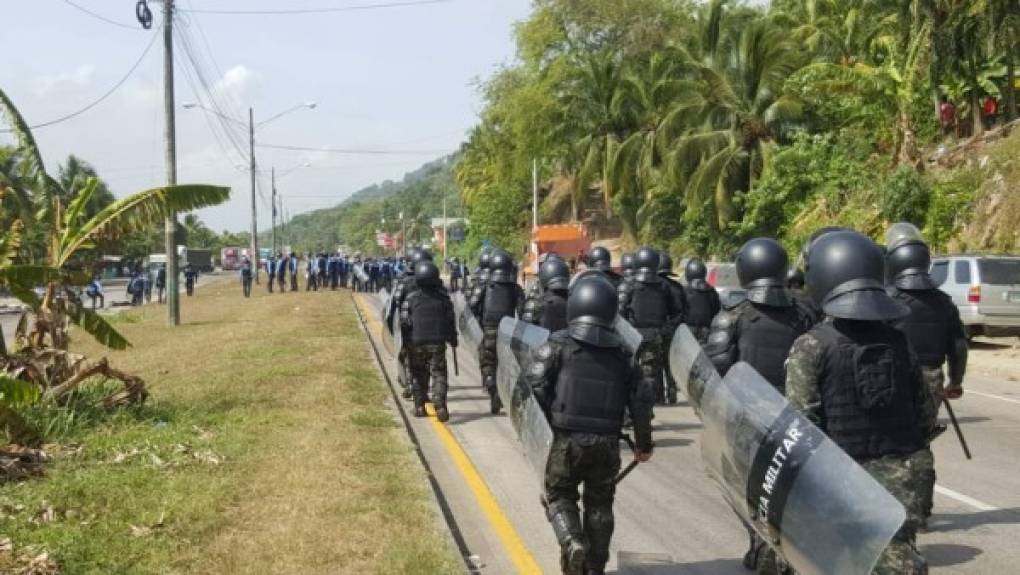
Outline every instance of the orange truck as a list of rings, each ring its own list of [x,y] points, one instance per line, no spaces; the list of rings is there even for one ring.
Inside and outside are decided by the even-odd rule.
[[[540,225],[533,228],[528,258],[528,264],[524,272],[525,280],[537,273],[537,263],[540,256],[550,252],[555,252],[568,262],[573,261],[574,265],[580,264],[580,257],[588,252],[592,244],[585,226],[579,223]]]

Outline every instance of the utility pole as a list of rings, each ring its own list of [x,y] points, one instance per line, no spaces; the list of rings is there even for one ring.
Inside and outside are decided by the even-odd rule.
[[[533,164],[533,212],[533,228],[537,228],[538,224],[538,172],[537,159],[533,159]]]
[[[447,209],[447,200],[444,193],[443,204],[443,258],[444,264],[447,260],[448,252],[448,232]]]
[[[259,285],[259,271],[260,265],[258,251],[257,228],[256,187],[256,165],[254,151],[254,121],[253,108],[249,107],[249,124],[250,158],[251,196],[251,232],[250,247],[255,268],[255,283]],[[273,281],[271,277],[269,281]]]
[[[277,214],[277,206],[276,202],[277,196],[275,182],[275,166],[271,168],[271,184],[272,206],[272,249],[273,253],[276,253],[278,244],[277,239],[276,220]]]
[[[173,0],[163,0],[164,67],[165,141],[165,156],[167,175],[167,185],[172,186],[176,185],[177,179],[175,125],[173,35]],[[165,218],[164,240],[166,256],[166,277],[168,320],[169,326],[176,326],[180,324],[177,253],[175,237],[176,225],[176,214],[169,210]]]

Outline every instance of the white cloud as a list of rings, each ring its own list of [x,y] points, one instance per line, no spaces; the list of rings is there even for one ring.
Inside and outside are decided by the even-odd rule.
[[[249,104],[261,93],[262,83],[261,75],[242,65],[236,65],[225,72],[223,76],[214,87],[216,94],[234,102]]]
[[[37,77],[34,81],[35,86],[34,90],[37,96],[45,96],[63,90],[71,88],[80,88],[89,85],[92,81],[96,68],[90,64],[84,64],[79,66],[74,71],[50,75],[45,75]]]

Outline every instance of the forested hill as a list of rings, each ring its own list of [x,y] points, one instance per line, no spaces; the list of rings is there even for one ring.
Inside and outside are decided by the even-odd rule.
[[[295,215],[291,219],[286,230],[278,230],[295,251],[332,250],[339,245],[346,245],[366,253],[378,253],[379,248],[375,246],[375,231],[382,229],[396,234],[400,229],[399,213],[403,212],[409,237],[419,241],[431,238],[430,218],[441,217],[443,197],[447,199],[449,217],[460,215],[461,206],[452,171],[457,156],[453,155],[434,160],[407,174],[399,182],[390,180],[361,189],[336,206]],[[259,236],[262,245],[268,245],[272,235],[267,231]]]

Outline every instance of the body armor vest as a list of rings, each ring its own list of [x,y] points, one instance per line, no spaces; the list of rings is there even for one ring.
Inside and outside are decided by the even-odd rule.
[[[909,347],[903,334],[890,326],[875,321],[837,328],[833,323],[824,323],[811,332],[823,346],[823,372],[819,378],[824,431],[854,459],[865,460],[890,455],[906,455],[921,449],[925,444],[919,426],[915,387],[924,383],[914,380],[909,363]]]
[[[929,368],[939,368],[945,362],[948,350],[948,340],[950,312],[946,308],[947,297],[940,290],[909,291],[893,289],[892,293],[893,297],[910,307],[910,315],[896,323],[907,336],[922,365]]]
[[[415,345],[443,343],[453,338],[454,334],[448,332],[448,324],[447,319],[449,304],[444,294],[433,290],[423,290],[416,293],[409,303],[412,326],[412,343]]]
[[[597,433],[619,433],[623,423],[624,414],[629,398],[629,365],[622,352],[587,346],[569,340],[561,350],[561,367],[556,381],[555,396],[551,406],[551,422],[553,427],[570,431]]]
[[[549,290],[544,293],[541,297],[543,301],[540,326],[552,332],[554,332],[566,329],[567,325],[566,313],[567,308],[566,293]]]
[[[516,284],[508,283],[491,283],[485,288],[482,325],[490,327],[497,326],[503,317],[514,316],[517,304],[517,297]]]
[[[685,290],[685,296],[687,299],[687,306],[686,323],[691,326],[708,328],[711,324],[712,320],[718,311],[718,298],[714,293],[714,289],[710,287],[706,289],[701,289],[689,288]]]
[[[660,328],[666,323],[669,309],[667,303],[668,293],[662,284],[648,284],[634,281],[632,289],[630,303],[630,318],[634,328]]]
[[[739,359],[748,363],[758,371],[767,381],[781,393],[785,393],[785,384],[786,374],[785,363],[794,341],[807,330],[807,322],[796,307],[777,307],[757,306],[751,303],[745,303],[739,317],[739,338],[738,345]]]

